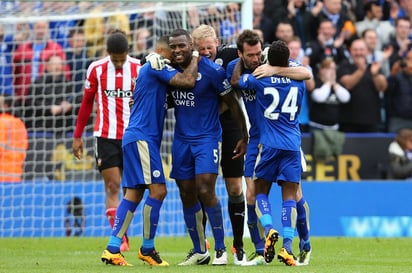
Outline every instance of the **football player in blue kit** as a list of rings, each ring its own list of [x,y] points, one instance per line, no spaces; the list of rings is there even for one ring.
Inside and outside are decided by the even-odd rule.
[[[238,82],[239,88],[247,90],[256,90],[256,119],[260,134],[259,159],[255,168],[256,209],[261,223],[265,230],[266,238],[264,255],[267,263],[273,260],[275,254],[274,245],[278,238],[278,233],[273,227],[270,205],[268,195],[273,181],[277,182],[282,188],[282,201],[283,248],[278,252],[278,259],[288,265],[297,265],[292,252],[292,245],[296,224],[296,197],[299,189],[302,170],[300,143],[301,145],[301,136],[297,118],[305,88],[303,82],[277,75],[270,77],[265,77],[259,80],[244,71],[244,61],[241,57],[233,71],[232,83]],[[289,50],[285,43],[277,41],[270,46],[268,56],[269,64],[284,67],[289,66]],[[245,73],[241,78],[240,73]]]
[[[129,124],[122,139],[123,159],[124,164],[122,185],[126,192],[117,209],[114,226],[108,244],[101,257],[102,261],[108,264],[123,266],[130,265],[120,252],[120,241],[132,220],[135,211],[143,197],[145,190],[149,190],[143,209],[143,238],[142,245],[138,252],[138,257],[152,266],[169,266],[167,262],[161,259],[154,246],[154,240],[159,218],[159,212],[167,192],[160,153],[160,148],[163,131],[163,126],[167,108],[166,97],[168,86],[176,86],[182,88],[192,88],[195,84],[197,73],[197,57],[193,57],[181,73],[169,65],[164,65],[162,69],[154,69],[150,61],[141,67],[135,86],[133,97],[133,104]],[[156,48],[157,52],[166,58],[170,58],[170,50],[167,36],[158,40]]]
[[[224,232],[221,205],[215,191],[215,187],[219,164],[221,134],[222,130],[219,120],[219,98],[227,104],[238,123],[242,138],[236,143],[234,158],[243,157],[245,152],[248,135],[244,117],[239,102],[234,96],[231,86],[222,67],[203,57],[199,57],[198,75],[195,87],[191,89],[172,88],[171,93],[174,103],[175,117],[176,121],[174,138],[172,148],[172,168],[170,177],[176,179],[183,205],[184,219],[193,244],[193,248],[185,259],[180,265],[204,264],[209,262],[210,256],[205,244],[204,227],[198,225],[198,220],[203,218],[201,202],[210,223],[215,243],[215,255],[213,265],[227,265],[227,254],[224,242]],[[186,30],[178,29],[171,34],[169,45],[172,51],[172,61],[179,70],[185,68],[192,58],[193,47],[190,35]]]

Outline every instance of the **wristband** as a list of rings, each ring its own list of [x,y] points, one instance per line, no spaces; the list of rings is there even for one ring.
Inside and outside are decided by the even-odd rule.
[[[196,50],[195,49],[192,53],[192,56],[198,58],[199,56],[199,52]]]

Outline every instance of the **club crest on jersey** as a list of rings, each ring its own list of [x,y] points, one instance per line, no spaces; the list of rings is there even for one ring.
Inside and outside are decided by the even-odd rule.
[[[153,173],[153,177],[157,178],[160,177],[160,173],[161,174],[159,170],[154,170]]]
[[[215,63],[221,66],[223,65],[223,60],[221,58],[217,58],[215,61]]]
[[[88,80],[86,80],[84,84],[84,85],[86,89],[90,89],[91,85],[90,86],[90,81]]]

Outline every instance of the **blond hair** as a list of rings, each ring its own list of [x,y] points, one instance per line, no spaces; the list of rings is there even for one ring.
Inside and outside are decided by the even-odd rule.
[[[213,39],[217,39],[216,31],[215,30],[212,26],[204,24],[202,24],[193,30],[192,35],[193,40],[195,41],[209,37],[212,37]]]

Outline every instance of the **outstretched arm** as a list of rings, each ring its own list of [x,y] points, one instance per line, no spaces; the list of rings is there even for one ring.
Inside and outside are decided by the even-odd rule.
[[[268,64],[264,64],[258,67],[257,67],[253,73],[254,76],[258,79],[264,77],[268,77],[273,75],[277,75],[287,77],[296,80],[308,80],[312,78],[312,72],[307,68],[303,66],[282,67],[276,66],[272,66]]]

